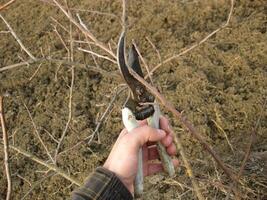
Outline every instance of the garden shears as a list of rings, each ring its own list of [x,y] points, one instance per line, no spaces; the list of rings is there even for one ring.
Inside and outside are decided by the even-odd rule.
[[[160,112],[159,105],[155,101],[155,97],[147,90],[145,86],[141,83],[130,73],[129,68],[135,71],[140,77],[144,77],[139,61],[139,57],[134,45],[130,48],[127,61],[126,62],[125,55],[125,31],[123,31],[119,39],[117,53],[117,57],[119,68],[124,79],[126,83],[129,87],[131,91],[131,95],[125,104],[124,108],[122,110],[122,118],[124,125],[128,132],[139,126],[137,120],[147,120],[149,126],[155,128],[159,128],[159,124]],[[167,153],[165,147],[158,141],[157,147],[164,169],[168,172],[169,176],[173,177],[175,173],[174,166],[171,158]],[[135,181],[135,196],[140,196],[143,192],[143,163],[142,150],[140,148],[138,156],[138,168],[137,175]]]

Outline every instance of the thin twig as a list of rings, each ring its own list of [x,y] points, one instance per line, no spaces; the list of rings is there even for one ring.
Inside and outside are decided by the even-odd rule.
[[[109,54],[114,58],[116,58],[116,55],[110,50],[108,46],[107,46],[103,43],[98,40],[90,31],[86,29],[81,25],[72,17],[70,13],[67,12],[61,4],[60,4],[55,0],[52,1],[57,5],[57,6],[65,15],[76,27],[80,29],[80,30],[84,35],[92,40],[95,44],[95,45],[99,47],[103,50]]]
[[[32,60],[36,60],[36,59],[24,45],[19,38],[10,25],[0,13],[0,18],[3,20],[10,32],[16,40],[20,46],[29,56]]]
[[[239,171],[236,178],[237,180],[238,181],[241,177],[247,162],[249,158],[251,152],[251,148],[254,140],[255,138],[255,133],[254,131],[256,130],[253,130],[250,136],[250,140],[247,147],[245,156],[243,160]],[[227,195],[225,199],[226,200],[230,199],[231,191],[233,191],[235,195],[235,199],[240,199],[240,194],[237,189],[237,182],[234,182],[230,184],[229,191],[228,190]]]
[[[77,12],[76,15],[78,19],[81,26],[88,31],[90,30],[88,28],[82,20],[79,14]]]
[[[74,40],[74,43],[83,44],[88,44],[88,43],[93,45],[95,43],[87,40],[86,41],[80,40]]]
[[[71,82],[69,90],[69,102],[68,107],[69,111],[68,115],[68,119],[63,132],[60,139],[59,140],[58,144],[56,149],[54,158],[55,160],[56,161],[58,153],[59,153],[61,145],[66,135],[68,128],[69,130],[69,125],[72,119],[72,103],[73,91],[74,81],[75,73],[74,66],[72,66],[71,69]],[[73,41],[72,30],[72,26],[70,22],[70,32],[69,30],[70,36],[70,48],[69,46],[70,51],[70,55],[69,59],[72,63],[74,59],[73,56]],[[68,11],[69,13],[69,10]]]
[[[68,9],[72,11],[85,12],[94,14],[107,16],[118,19],[118,16],[114,15],[116,14],[105,12],[103,12],[95,10],[80,9],[78,8],[70,8]],[[54,6],[56,6],[56,4],[51,2],[52,1],[44,0],[40,0],[40,1],[48,4]],[[63,8],[66,8],[64,5]]]
[[[254,129],[251,134],[250,140],[247,148],[246,153],[241,165],[239,172],[237,176],[237,179],[240,179],[244,170],[246,163],[249,158],[251,152],[251,148],[254,140],[255,140],[255,134]]]
[[[30,60],[14,64],[3,67],[0,68],[0,72],[1,72],[23,66],[29,66],[30,64],[41,63],[49,62],[54,63],[63,64],[68,66],[72,66],[86,68],[86,69],[100,73],[105,76],[108,76],[117,79],[121,79],[121,77],[118,72],[118,71],[109,72],[100,68],[93,66],[89,65],[91,66],[81,63],[75,62],[71,62],[67,60],[63,60],[54,58],[47,57],[49,58],[38,58],[35,60],[30,59]]]
[[[9,162],[9,149],[8,136],[6,130],[4,114],[3,102],[3,98],[4,97],[0,96],[0,117],[1,125],[3,136],[4,155],[4,162],[6,174],[7,180],[7,191],[6,200],[9,200],[11,198],[12,186],[11,176]]]
[[[121,18],[123,28],[123,32],[125,32],[126,34],[128,24],[126,23],[128,23],[127,18],[127,8],[128,4],[127,0],[122,0],[122,11],[123,9],[122,14],[122,20]]]
[[[42,128],[50,137],[54,142],[58,143],[59,141],[56,139],[55,138],[49,131],[44,128]]]
[[[267,99],[267,98],[264,100],[263,107],[261,110],[261,112],[256,122],[255,126],[252,131],[249,144],[248,145],[245,156],[242,162],[239,172],[237,176],[238,179],[240,179],[242,175],[244,169],[247,161],[249,158],[251,150],[252,145],[255,140],[256,134],[256,132],[257,130],[263,115],[263,113],[266,107]]]
[[[39,180],[34,183],[33,184],[30,189],[30,190],[26,192],[28,193],[25,193],[23,197],[22,196],[21,200],[24,200],[34,189],[47,179],[55,175],[55,172],[51,172],[51,173],[45,176]]]
[[[5,5],[0,5],[0,11],[7,8],[9,6],[17,0],[10,0],[10,1],[4,4]]]
[[[70,53],[69,49],[66,44],[62,37],[59,33],[55,25],[54,27],[54,31],[60,40],[64,47],[68,53],[69,54]]]
[[[0,72],[8,70],[22,66],[26,66],[27,65],[28,67],[29,62],[32,63],[36,62],[32,60],[28,60],[28,61],[18,63],[9,65],[4,67],[2,67],[0,68]]]
[[[184,151],[183,146],[180,140],[177,135],[174,135],[174,142],[176,143],[177,149],[179,153],[180,154],[184,164],[187,170],[187,173],[192,183],[193,189],[194,187],[194,192],[195,192],[197,197],[199,200],[203,200],[205,199],[200,191],[199,187],[197,183],[194,175],[190,164],[188,160]]]
[[[177,197],[178,199],[182,199],[183,196],[192,191],[193,190],[189,189]]]
[[[117,64],[117,61],[112,59],[107,56],[104,56],[97,53],[93,51],[88,50],[78,47],[78,51],[79,49],[80,51],[88,53],[98,57],[109,61],[115,64]]]
[[[80,24],[87,30],[88,30],[87,26],[85,24],[82,20],[79,14],[77,13],[76,15],[78,19]],[[92,57],[95,64],[98,68],[100,68],[94,55],[95,54],[91,54]],[[87,39],[89,38],[86,38],[86,42],[88,45],[91,52],[92,52],[92,48],[89,40]]]
[[[69,33],[69,30],[66,30],[68,29],[59,22],[58,23],[58,19],[57,21],[54,17],[51,16],[50,18],[58,25],[63,29],[61,30],[63,30],[67,33]]]
[[[87,50],[79,47],[78,50],[91,54],[93,57],[93,59],[97,66],[99,65],[97,63],[94,56],[96,56],[100,58],[105,59],[112,62],[112,63],[117,64],[117,60],[115,60],[106,56],[101,55],[93,51],[92,50],[91,46],[87,38],[86,39],[88,44],[90,48],[90,50]],[[87,30],[88,32],[89,30],[88,28],[82,20],[79,14],[76,14],[77,18],[78,18],[79,22],[83,28]]]
[[[10,145],[9,146],[9,147],[17,152],[34,161],[46,167],[50,170],[55,171],[55,172],[71,182],[78,186],[80,186],[83,184],[80,181],[76,180],[77,179],[73,177],[69,175],[67,175],[69,174],[56,166],[52,164],[50,164],[34,155],[16,146]],[[1,142],[1,145],[3,145],[3,142]]]
[[[89,140],[88,143],[89,144],[91,143],[95,136],[95,134],[99,132],[99,130],[107,116],[109,115],[113,107],[115,101],[121,92],[122,92],[127,88],[125,87],[121,88],[121,89],[116,91],[111,100],[106,109],[100,118],[100,120],[98,122],[94,131],[90,136],[85,139],[85,140]]]
[[[0,31],[0,34],[9,34],[11,32],[9,31]]]
[[[87,142],[88,144],[88,139],[89,141],[92,137],[92,133],[91,135],[85,138],[81,141],[80,141],[76,144],[70,148],[63,151],[58,154],[58,156],[59,156],[66,153],[71,150],[72,150],[77,147],[81,145],[81,144]],[[107,116],[103,117],[105,118],[111,113],[112,109],[112,108],[114,105],[115,100],[112,105],[111,103],[110,105],[110,102],[106,109],[103,115],[105,114]],[[94,131],[94,132],[99,130],[100,126],[101,128],[101,123],[102,123],[103,126],[103,123],[104,122],[99,123],[98,121],[98,123]],[[125,86],[123,87],[121,92],[119,92],[119,94],[126,89],[128,88],[123,84],[122,86]],[[117,99],[119,95],[117,93],[116,97]],[[105,112],[107,111],[108,113]]]
[[[134,69],[129,68],[130,73],[141,83],[157,98],[166,109],[173,113],[176,118],[180,120],[183,125],[187,128],[192,135],[192,136],[196,138],[207,152],[214,158],[217,163],[225,173],[227,175],[233,180],[231,181],[237,181],[236,177],[225,165],[217,155],[216,153],[202,137],[199,133],[195,128],[191,122],[189,122],[187,118],[179,112],[176,109],[164,96],[159,93],[157,89],[152,86],[148,83],[133,70]]]
[[[96,67],[100,68],[100,67],[95,56],[92,54],[91,55],[91,56],[96,66]],[[88,40],[87,39],[88,43],[88,46],[90,50],[91,52],[92,50],[92,48]]]
[[[70,48],[69,46],[70,52],[70,56],[69,60],[73,62],[74,60],[74,49],[73,34],[73,29],[71,21],[70,20],[69,27],[69,34],[70,44],[69,42]],[[71,12],[68,5],[68,1],[66,0],[65,1],[67,5],[67,10],[69,14],[70,16],[71,14]]]
[[[45,150],[50,160],[54,163],[54,160],[51,155],[47,147],[44,143],[41,137],[40,136],[39,132],[36,125],[30,112],[28,108],[24,102],[23,103],[23,104],[29,116],[33,126],[35,134],[38,139]]]
[[[156,52],[159,60],[159,63],[162,63],[162,59],[160,53],[158,49],[152,41],[147,37],[146,38],[146,39],[152,47]]]
[[[25,182],[29,184],[30,187],[32,185],[30,181],[24,177],[17,173],[16,172],[16,176],[23,180]]]
[[[173,186],[179,186],[184,192],[185,188],[188,189],[193,190],[193,188],[178,181],[173,179],[174,178],[168,178],[170,179],[163,180],[162,183],[167,184]]]
[[[215,30],[209,34],[204,38],[200,41],[191,46],[192,47],[187,48],[178,54],[175,55],[168,58],[161,63],[160,63],[153,68],[150,72],[151,75],[160,67],[164,64],[165,64],[175,59],[176,59],[192,50],[199,46],[205,42],[211,37],[223,29],[228,26],[229,23],[233,12],[234,4],[234,0],[231,0],[231,5],[227,20],[225,23]],[[145,78],[147,78],[146,76]]]
[[[216,121],[212,119],[211,121],[212,121],[219,130],[220,131],[223,133],[230,148],[233,153],[234,153],[234,149],[226,133],[222,127],[221,128],[220,124],[216,122]]]
[[[232,193],[227,192],[230,190],[230,186],[223,185],[220,181],[213,180],[207,179],[203,179],[200,181],[205,182],[206,185],[211,185],[216,188],[217,188],[226,195],[230,194],[228,195],[232,197],[233,197]]]
[[[255,136],[259,125],[267,102],[267,100],[266,98],[263,104],[263,107],[254,128],[253,128],[252,132],[250,136],[250,140],[246,149],[246,153],[241,165],[240,169],[237,176],[237,180],[239,180],[241,177],[245,167],[250,155],[252,146],[255,139]],[[240,194],[237,190],[236,188],[237,186],[237,182],[231,183],[229,191],[231,190],[233,190],[235,194],[235,199],[240,199]],[[228,192],[228,193],[225,199],[227,200],[230,199],[230,192]],[[242,199],[244,199],[243,197]]]
[[[132,42],[141,60],[144,65],[148,75],[150,81],[152,85],[154,85],[153,82],[152,76],[150,74],[150,70],[148,65],[143,57],[140,52],[138,47],[134,41]]]
[[[42,66],[42,62],[41,65],[40,63],[36,70],[29,79],[30,82],[35,76],[41,67]]]

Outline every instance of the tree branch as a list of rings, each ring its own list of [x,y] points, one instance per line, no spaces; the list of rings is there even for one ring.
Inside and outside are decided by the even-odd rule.
[[[8,136],[6,130],[4,114],[3,102],[3,98],[4,97],[0,96],[0,116],[1,126],[3,134],[3,138],[4,154],[4,161],[6,174],[7,180],[7,191],[6,200],[12,199],[11,198],[12,185],[11,176],[9,162],[9,149]]]

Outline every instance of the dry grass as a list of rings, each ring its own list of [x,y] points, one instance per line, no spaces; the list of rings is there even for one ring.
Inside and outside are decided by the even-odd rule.
[[[38,80],[38,74],[47,63],[56,63],[58,67],[55,77],[57,77],[62,65],[67,66],[64,70],[68,74],[63,78],[67,84],[68,94],[64,97],[67,101],[65,116],[65,124],[59,135],[54,133],[54,129],[46,132],[50,137],[41,134],[40,128],[32,115],[34,111],[24,104],[34,130],[34,136],[39,142],[35,146],[41,146],[41,153],[31,152],[29,148],[25,149],[14,144],[9,144],[7,133],[3,117],[2,106],[0,110],[3,138],[1,144],[4,148],[6,172],[8,183],[6,199],[10,199],[12,188],[11,183],[13,178],[9,173],[10,163],[8,153],[11,148],[12,158],[17,156],[16,152],[39,164],[47,170],[42,178],[34,183],[29,182],[31,186],[24,195],[24,199],[45,180],[55,178],[57,174],[69,181],[71,185],[61,190],[69,190],[73,184],[78,186],[82,184],[77,178],[81,172],[68,168],[68,162],[74,161],[61,159],[67,154],[73,151],[82,157],[77,149],[85,147],[93,156],[97,157],[94,146],[101,145],[101,128],[115,109],[115,100],[124,95],[125,85],[109,95],[109,101],[106,106],[100,106],[105,108],[94,123],[94,128],[82,136],[75,132],[75,125],[79,122],[75,115],[74,107],[79,103],[74,99],[78,69],[87,69],[110,79],[120,79],[117,71],[112,72],[102,67],[101,62],[116,68],[117,63],[115,51],[110,42],[102,42],[82,19],[82,15],[73,15],[81,9],[70,8],[67,1],[42,1],[61,11],[68,21],[64,22],[53,18],[53,38],[59,40],[65,53],[60,60],[51,54],[38,57],[36,52],[32,53],[30,49],[24,43],[20,36],[2,14],[0,16],[7,29],[26,56],[25,61],[0,67],[0,73],[7,73],[13,70],[17,70],[24,66],[31,67],[38,63],[37,68],[26,81]],[[146,56],[142,55],[142,50],[133,42],[147,71],[147,76],[150,80],[151,85],[132,71],[133,75],[155,95],[163,106],[173,115],[176,122],[183,125],[182,132],[189,132],[194,139],[202,146],[202,150],[210,156],[209,162],[193,160],[189,156],[182,138],[177,136],[176,141],[182,161],[182,168],[185,167],[187,174],[181,178],[167,179],[161,182],[157,187],[170,186],[180,194],[178,198],[182,199],[194,196],[199,199],[212,198],[217,199],[223,196],[227,199],[248,199],[252,196],[260,196],[263,189],[256,188],[267,188],[264,177],[259,177],[254,181],[253,173],[249,174],[244,173],[246,167],[253,163],[249,158],[264,158],[265,154],[261,155],[251,154],[257,133],[258,127],[262,119],[262,113],[258,118],[245,151],[242,162],[234,162],[235,144],[228,137],[222,124],[213,119],[215,125],[223,134],[230,149],[229,162],[225,161],[226,156],[216,152],[202,132],[196,128],[193,123],[188,120],[184,113],[179,112],[172,101],[171,102],[155,88],[157,81],[153,75],[167,64],[182,56],[191,54],[221,31],[227,29],[234,13],[234,0],[231,0],[226,21],[197,42],[184,48],[178,53],[174,53],[170,56],[163,59],[157,46],[147,37],[146,39],[153,50],[158,60],[154,68],[146,59]],[[122,22],[122,29],[127,30],[128,24],[126,8],[127,4],[122,0],[123,13]],[[70,146],[68,135],[71,131],[78,135],[74,145]],[[117,15],[93,10],[91,13],[108,16],[117,19]],[[80,61],[83,55],[87,60],[90,54],[91,61],[90,66]],[[200,166],[208,173],[201,176],[196,166]],[[9,5],[14,2],[14,0],[0,6],[0,10],[4,10]],[[263,111],[266,106],[266,102],[262,105]],[[96,134],[99,141],[94,142]],[[15,133],[10,137],[14,141]],[[40,166],[40,172],[44,169]],[[256,163],[256,167],[261,165]]]

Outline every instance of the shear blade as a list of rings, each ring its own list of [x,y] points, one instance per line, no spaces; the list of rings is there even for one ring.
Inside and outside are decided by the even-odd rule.
[[[123,77],[128,85],[131,86],[132,84],[134,85],[138,85],[140,84],[132,75],[129,71],[128,66],[132,68],[139,76],[143,77],[143,75],[139,61],[138,54],[133,44],[132,48],[129,50],[128,63],[126,63],[125,58],[125,33],[123,32],[120,37],[118,45],[117,59],[118,59],[119,68]]]
[[[133,44],[129,51],[128,62],[129,67],[131,67],[139,76],[144,77],[139,61],[139,57],[134,45]]]
[[[154,97],[147,91],[144,85],[143,85],[136,79],[134,77],[129,71],[129,70],[128,66],[132,68],[139,76],[144,77],[141,68],[139,61],[139,59],[138,54],[133,44],[130,49],[128,57],[128,62],[125,61],[125,32],[123,32],[120,37],[118,45],[117,56],[117,57],[119,68],[124,79],[131,90],[133,95],[133,99],[138,106],[141,103],[153,102],[154,101]]]

